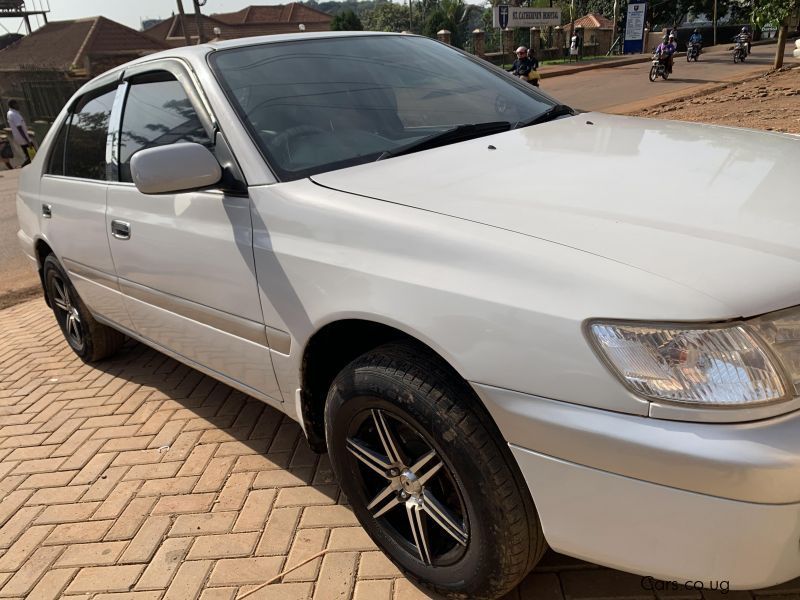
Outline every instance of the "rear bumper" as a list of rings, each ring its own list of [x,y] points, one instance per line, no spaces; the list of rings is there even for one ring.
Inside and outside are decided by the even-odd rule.
[[[795,413],[753,423],[712,424],[669,421],[610,412],[473,384],[508,441],[531,491],[548,543],[557,551],[611,567],[670,581],[702,581],[709,590],[715,581],[728,581],[731,589],[752,589],[776,584],[800,576],[800,414]]]

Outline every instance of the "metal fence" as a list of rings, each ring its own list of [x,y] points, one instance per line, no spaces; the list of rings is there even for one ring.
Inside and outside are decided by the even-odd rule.
[[[21,82],[22,92],[32,120],[53,121],[66,103],[83,82],[63,79],[61,80],[34,80]]]

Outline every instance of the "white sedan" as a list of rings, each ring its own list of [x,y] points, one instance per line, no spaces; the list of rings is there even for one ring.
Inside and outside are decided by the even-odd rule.
[[[772,585],[800,575],[800,309],[800,224],[796,190],[800,140],[791,136],[590,113],[580,115],[516,78],[442,43],[411,35],[309,33],[212,43],[148,56],[108,72],[80,88],[58,117],[32,164],[22,171],[18,199],[19,239],[41,275],[45,296],[71,348],[86,361],[101,360],[133,337],[277,408],[300,422],[313,448],[327,452],[354,512],[370,536],[405,573],[447,597],[497,598],[519,583],[549,546],[563,553],[655,578],[745,588]]]

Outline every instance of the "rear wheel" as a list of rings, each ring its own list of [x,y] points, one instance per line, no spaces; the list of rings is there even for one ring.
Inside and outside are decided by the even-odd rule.
[[[82,301],[57,259],[51,254],[45,259],[43,267],[43,277],[45,284],[45,291],[57,321],[67,342],[76,354],[86,361],[97,361],[112,355],[124,343],[125,335],[96,321]]]
[[[533,503],[517,466],[504,441],[470,388],[432,353],[406,344],[388,344],[359,357],[339,374],[330,389],[326,403],[326,435],[332,464],[341,486],[362,526],[398,567],[408,575],[439,594],[452,598],[498,598],[515,586],[541,558],[546,546]]]

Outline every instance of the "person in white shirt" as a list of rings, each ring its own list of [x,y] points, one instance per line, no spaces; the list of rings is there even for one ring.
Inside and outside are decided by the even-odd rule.
[[[25,161],[21,166],[25,166],[31,162],[29,148],[36,148],[28,133],[27,126],[19,110],[19,106],[17,100],[10,100],[8,103],[9,109],[7,113],[7,120],[12,132],[13,139],[22,149],[25,156]]]

